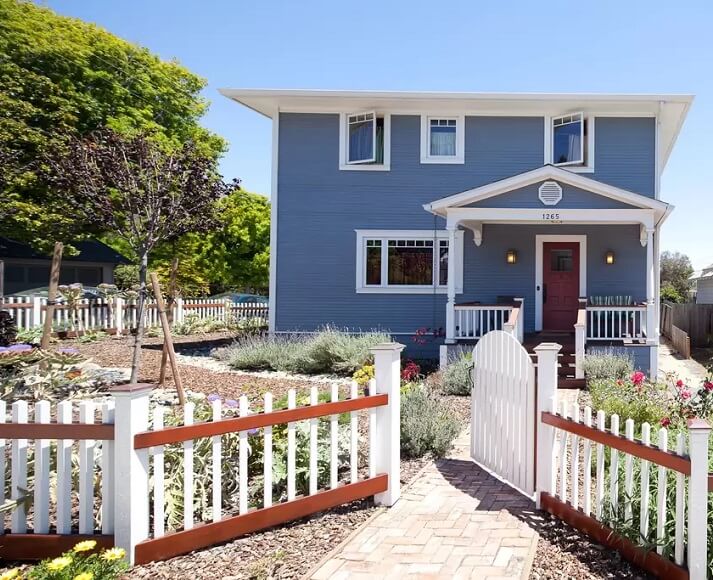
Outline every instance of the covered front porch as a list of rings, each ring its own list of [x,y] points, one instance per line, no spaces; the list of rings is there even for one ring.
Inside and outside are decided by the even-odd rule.
[[[540,333],[560,335],[562,342],[573,341],[574,375],[583,378],[582,362],[587,349],[612,345],[630,350],[641,368],[653,374],[657,372],[658,317],[658,229],[671,207],[662,202],[624,191],[554,168],[543,168],[509,184],[500,182],[435,202],[426,208],[445,218],[449,237],[445,346],[471,344],[492,330],[505,330],[524,342],[527,334]],[[561,187],[557,207],[546,207],[538,195],[547,177],[557,177],[559,182],[577,181],[577,187]],[[461,287],[455,252],[459,231],[465,231]],[[597,192],[583,190],[584,182]]]

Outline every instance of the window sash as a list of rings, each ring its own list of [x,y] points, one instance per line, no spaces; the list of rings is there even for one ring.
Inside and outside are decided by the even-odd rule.
[[[584,155],[585,145],[585,119],[583,113],[579,112],[552,118],[552,134],[551,153],[553,165],[557,166],[580,165],[585,163]],[[560,134],[559,142],[566,142],[567,154],[567,161],[557,162],[556,150],[558,143],[558,129]],[[570,128],[576,124],[580,125],[578,133],[566,132],[561,129]]]
[[[347,115],[346,148],[346,160],[348,164],[354,164],[373,163],[376,161],[377,141],[377,131],[376,112],[357,113]]]
[[[363,242],[362,275],[363,286],[367,288],[443,288],[448,286],[448,240],[428,238],[406,238],[396,237],[380,238],[366,237]],[[416,255],[430,253],[430,263],[426,266],[430,272],[431,282],[426,284],[410,283],[397,281],[397,276],[401,276],[402,280],[408,280],[409,276],[408,271],[418,267],[418,259]],[[400,273],[396,268],[394,261],[398,259],[398,254],[405,250],[403,259],[405,263]],[[377,261],[376,254],[377,249],[381,251],[378,260],[380,267],[378,281],[374,269]]]
[[[455,158],[458,154],[457,148],[458,134],[458,120],[454,118],[428,118],[428,156],[432,158]]]

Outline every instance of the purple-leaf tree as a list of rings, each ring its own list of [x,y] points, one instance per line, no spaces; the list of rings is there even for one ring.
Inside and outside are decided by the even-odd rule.
[[[158,143],[145,133],[128,137],[104,128],[81,139],[71,140],[66,152],[58,158],[50,160],[52,180],[65,194],[68,205],[79,219],[86,224],[87,230],[109,232],[125,241],[137,257],[139,264],[139,289],[137,325],[130,381],[136,382],[138,377],[144,326],[144,311],[147,294],[147,271],[149,256],[156,245],[187,233],[209,230],[215,223],[215,201],[239,188],[238,181],[225,183],[217,172],[215,158],[202,152],[191,141],[178,148],[170,148]]]

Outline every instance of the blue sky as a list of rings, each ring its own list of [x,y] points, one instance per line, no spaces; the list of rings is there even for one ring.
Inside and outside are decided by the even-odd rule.
[[[60,13],[96,23],[126,39],[145,46],[163,58],[175,58],[209,81],[205,94],[212,104],[204,125],[226,137],[231,146],[221,165],[226,178],[241,177],[247,190],[268,194],[270,185],[270,121],[218,95],[218,87],[372,89],[395,90],[691,93],[697,96],[662,180],[662,198],[677,206],[663,233],[662,248],[688,253],[697,269],[713,262],[713,186],[713,74],[712,3],[708,0],[684,2],[599,0],[586,3],[514,1],[490,2],[468,0],[435,2],[371,0],[350,3],[341,1],[153,0],[47,0],[43,3]]]

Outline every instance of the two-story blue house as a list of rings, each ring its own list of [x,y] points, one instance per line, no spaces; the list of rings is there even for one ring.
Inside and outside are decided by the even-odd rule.
[[[553,338],[571,347],[571,372],[580,378],[584,350],[602,344],[631,349],[639,368],[657,370],[659,269],[659,232],[673,207],[659,198],[660,178],[693,98],[688,95],[511,94],[228,89],[223,94],[273,120],[272,246],[270,288],[270,331],[279,333],[311,332],[327,323],[356,330],[384,329],[413,348],[439,344],[442,361],[450,350],[471,344],[492,328],[508,330],[525,342]]]

